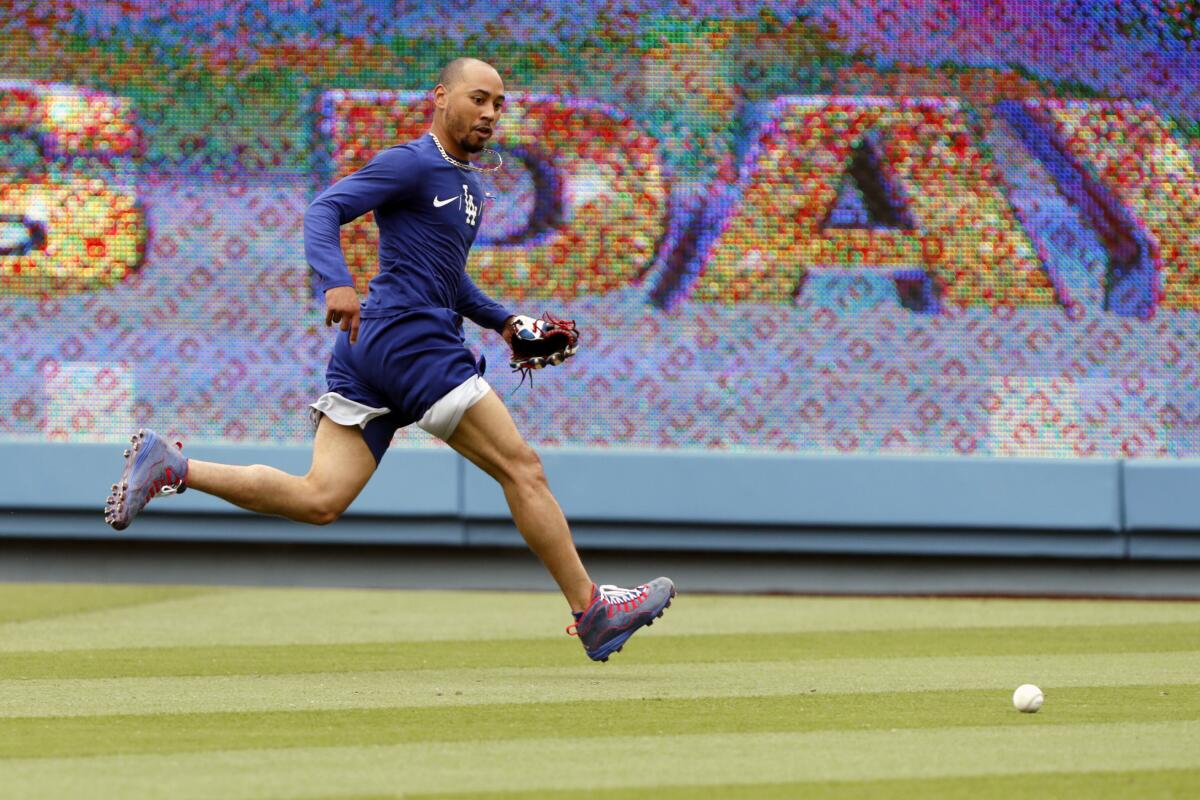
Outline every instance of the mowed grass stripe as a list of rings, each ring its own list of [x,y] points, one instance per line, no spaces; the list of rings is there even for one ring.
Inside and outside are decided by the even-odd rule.
[[[952,728],[718,735],[572,738],[567,730],[552,738],[459,743],[431,742],[390,746],[277,749],[72,758],[0,760],[0,785],[12,796],[28,800],[70,797],[117,797],[238,800],[268,797],[407,793],[560,790],[594,791],[646,785],[648,778],[661,785],[726,785],[753,779],[762,783],[908,779],[1026,772],[1035,786],[1037,773],[1193,769],[1200,746],[1200,721],[1063,725],[1023,725]]]
[[[242,713],[134,715],[10,719],[3,722],[0,758],[22,758],[336,746],[373,746],[425,742],[507,741],[551,738],[557,735],[591,738],[618,737],[651,733],[661,736],[952,727],[1069,725],[1102,723],[1200,720],[1200,685],[1182,686],[1077,687],[1054,690],[1045,711],[1032,718],[1011,708],[1008,691],[938,691],[840,695],[807,694],[758,697],[487,705],[469,707]]]
[[[215,590],[190,587],[147,586],[113,586],[82,584],[0,584],[0,624],[38,620],[46,620],[80,614],[114,610],[198,596],[211,593]]]
[[[807,800],[894,800],[898,798],[938,798],[942,800],[1006,800],[1029,796],[1058,798],[1079,797],[1091,800],[1126,800],[1135,796],[1144,800],[1172,800],[1200,796],[1200,769],[1109,771],[997,775],[880,781],[798,782],[786,783],[665,786],[651,785],[588,793],[589,800],[627,800],[631,797],[652,797],[656,800],[794,800],[801,797]],[[409,794],[403,796],[408,800],[580,800],[579,790],[563,791]],[[361,796],[336,795],[313,800],[396,800],[397,794]]]
[[[551,593],[421,592],[369,590],[224,589],[158,606],[122,609],[77,617],[0,625],[0,652],[218,645],[328,644],[414,641],[501,641],[540,638],[557,642],[570,619],[561,597]],[[685,588],[660,625],[672,635],[749,634],[769,635],[825,631],[991,628],[1024,628],[1171,623],[1200,624],[1200,603],[1057,601],[902,598],[823,598],[694,596]]]
[[[1034,682],[1049,692],[1065,686],[1184,685],[1200,681],[1200,651],[1177,653],[999,656],[869,659],[834,659],[811,661],[678,664],[640,664],[633,660],[570,667],[445,669],[398,672],[352,672],[285,675],[0,681],[0,717],[83,716],[126,714],[244,712],[314,709],[377,708],[556,702],[650,698],[743,697],[789,694],[984,689],[1010,690],[1021,682]]]
[[[578,666],[584,656],[576,642],[557,639],[521,639],[504,641],[401,642],[323,645],[225,646],[14,652],[0,658],[0,679],[97,678],[195,676],[275,675],[350,671],[359,672],[467,668]],[[801,661],[869,656],[879,658],[1038,654],[1047,655],[1190,651],[1200,646],[1199,623],[1038,628],[921,629],[898,631],[834,631],[768,635],[758,634],[695,636],[665,635],[653,628],[638,635],[621,656],[643,664],[675,664],[725,662]]]

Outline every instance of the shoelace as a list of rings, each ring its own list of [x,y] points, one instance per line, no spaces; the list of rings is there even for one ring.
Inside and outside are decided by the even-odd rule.
[[[613,608],[626,611],[635,609],[648,594],[648,585],[641,585],[632,589],[627,589],[613,585],[601,585],[597,587],[598,597],[592,603],[602,602],[609,607],[610,615]],[[566,633],[571,636],[578,636],[578,620],[566,626]]]
[[[598,589],[600,599],[609,605],[623,611],[633,610],[647,594],[647,587],[643,585],[632,589],[627,589],[613,585],[600,585]]]
[[[147,497],[147,502],[156,497],[164,495],[172,495],[178,493],[184,484],[184,478],[174,476],[170,467],[166,467],[164,480],[155,480],[148,492]],[[176,442],[176,447],[182,452],[182,443]]]

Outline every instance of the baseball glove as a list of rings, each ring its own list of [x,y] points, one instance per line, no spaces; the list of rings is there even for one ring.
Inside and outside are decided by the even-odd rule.
[[[514,317],[510,325],[512,330],[510,366],[516,371],[520,371],[527,375],[533,370],[560,364],[577,352],[579,333],[573,320],[560,320],[546,313],[539,319],[522,315]]]

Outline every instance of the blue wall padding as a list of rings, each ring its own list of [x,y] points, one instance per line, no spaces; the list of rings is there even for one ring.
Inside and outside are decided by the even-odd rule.
[[[1128,530],[1171,530],[1200,532],[1200,459],[1160,461],[1129,461],[1124,464],[1125,523]]]
[[[919,457],[828,457],[688,452],[546,450],[542,455],[550,483],[569,518],[594,530],[632,525],[676,530],[688,524],[729,533],[808,528],[918,529],[973,530],[1041,530],[1049,532],[1168,531],[1167,545],[1145,541],[1146,553],[1198,552],[1189,535],[1200,541],[1200,460],[1142,461]],[[438,540],[453,541],[463,525],[508,520],[502,492],[489,477],[444,448],[392,450],[347,516],[347,534],[354,525],[365,540],[384,540],[395,526],[397,542],[413,538],[399,529],[407,518],[445,527]],[[120,445],[0,443],[0,510],[12,512],[0,535],[40,535],[39,520],[47,522],[45,535],[93,534],[79,527],[87,519],[67,520],[69,514],[95,512],[95,535],[105,534],[101,513],[108,486],[121,473]],[[297,474],[307,471],[312,454],[307,447],[199,446],[187,449],[194,458],[238,463],[265,463]],[[174,536],[171,518],[198,520],[215,513],[244,515],[214,498],[193,492],[153,504],[149,518],[161,520],[163,535]],[[287,528],[258,527],[265,539],[287,538]],[[295,541],[312,540],[314,529],[295,525]],[[254,539],[254,526],[227,537]],[[737,536],[721,534],[720,541],[732,544]]]
[[[100,515],[111,484],[119,478],[123,465],[121,445],[76,444],[0,443],[0,509],[94,510]],[[461,459],[448,448],[430,449],[399,449],[391,451],[351,508],[354,514],[436,517],[459,516]],[[266,464],[294,474],[306,474],[311,462],[311,448],[291,446],[196,446],[184,449],[191,458],[235,464]],[[215,498],[196,491],[153,504],[154,510],[170,513],[245,513]]]
[[[1034,528],[1120,530],[1119,465],[1116,460],[992,459],[970,458],[829,457],[692,453],[557,451],[542,453],[550,484],[568,517],[575,520],[639,522],[686,522],[710,524]],[[463,509],[468,518],[500,518],[508,516],[502,493],[490,478],[476,470],[465,472]]]

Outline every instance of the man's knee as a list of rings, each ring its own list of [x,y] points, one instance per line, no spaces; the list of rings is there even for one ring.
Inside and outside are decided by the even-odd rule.
[[[333,489],[321,485],[310,478],[306,479],[307,487],[306,498],[302,512],[303,521],[316,525],[327,525],[337,520],[345,512],[353,498],[347,497]]]
[[[318,505],[308,509],[307,517],[305,521],[311,524],[321,526],[328,525],[337,520],[345,510],[344,508],[339,508],[335,505]]]
[[[547,482],[541,459],[534,449],[523,442],[516,451],[504,459],[502,481],[506,481],[518,487],[527,488],[545,486]]]

